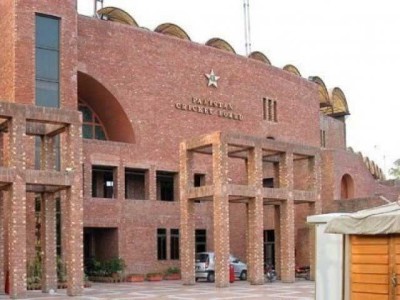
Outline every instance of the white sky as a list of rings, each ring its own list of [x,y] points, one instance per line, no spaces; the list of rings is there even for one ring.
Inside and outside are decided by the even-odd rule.
[[[328,89],[338,86],[345,92],[351,114],[347,119],[347,144],[376,161],[382,168],[389,169],[395,160],[400,158],[400,141],[399,126],[400,105],[396,88],[400,86],[400,76],[395,74],[400,70],[400,11],[396,0],[367,0],[363,1],[339,0],[277,0],[273,1],[261,0],[250,0],[251,35],[252,49],[263,52],[274,66],[281,67],[289,63],[296,66],[305,78],[315,75],[321,77]],[[243,0],[104,0],[104,6],[115,6],[125,10],[142,26],[154,30],[158,25],[168,22],[176,24],[186,31],[193,42],[204,43],[214,37],[222,38],[232,45],[238,54],[245,54],[243,6]],[[93,0],[78,0],[78,10],[80,14],[93,15]]]

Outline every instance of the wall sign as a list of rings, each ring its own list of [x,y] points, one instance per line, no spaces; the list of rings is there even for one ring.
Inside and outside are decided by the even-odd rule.
[[[221,102],[203,98],[192,97],[188,103],[183,103],[181,102],[175,103],[175,108],[179,110],[189,111],[206,115],[214,115],[219,117],[233,120],[242,121],[243,119],[243,115],[239,113],[235,112],[234,107],[232,103]]]

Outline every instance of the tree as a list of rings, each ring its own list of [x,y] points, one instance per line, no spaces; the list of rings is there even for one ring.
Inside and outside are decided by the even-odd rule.
[[[395,178],[398,179],[400,179],[400,159],[397,159],[394,163],[394,167],[393,167],[389,170],[389,174]]]

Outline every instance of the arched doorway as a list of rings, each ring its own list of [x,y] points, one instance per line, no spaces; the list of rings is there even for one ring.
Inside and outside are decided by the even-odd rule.
[[[352,178],[349,174],[346,174],[342,176],[341,183],[341,199],[349,199],[354,197],[354,182]]]

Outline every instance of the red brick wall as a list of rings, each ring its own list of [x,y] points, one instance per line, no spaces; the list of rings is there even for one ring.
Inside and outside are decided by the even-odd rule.
[[[344,149],[346,148],[346,125],[340,120],[327,116],[321,115],[320,123],[321,129],[325,131],[325,148]]]
[[[11,0],[4,0],[0,2],[0,9],[2,12],[2,16],[0,19],[0,31],[2,35],[2,44],[0,54],[0,97],[1,101],[7,101],[14,102],[14,79],[15,67],[14,63],[15,59],[14,46],[14,40],[15,26],[14,22],[15,6],[15,1]]]
[[[60,17],[61,19],[61,30],[60,67],[61,105],[64,107],[76,108],[77,98],[77,73],[77,25],[76,4],[76,0],[49,0],[45,1],[25,0],[14,1],[16,6],[15,11],[15,61],[14,70],[15,80],[14,84],[15,88],[15,102],[31,104],[35,102],[35,13],[40,13]],[[6,54],[6,59],[9,59],[10,54]],[[2,34],[9,32],[1,30]],[[9,91],[6,96],[11,97]],[[12,2],[7,0],[1,2]],[[8,9],[7,12],[13,12]]]

